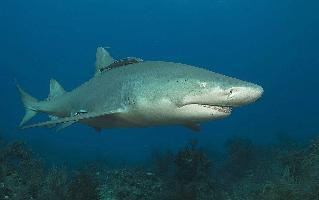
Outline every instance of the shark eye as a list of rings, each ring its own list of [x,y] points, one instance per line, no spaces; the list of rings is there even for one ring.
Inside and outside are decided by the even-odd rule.
[[[232,95],[238,92],[239,90],[236,88],[231,88],[230,90],[229,88],[228,94],[231,95]]]

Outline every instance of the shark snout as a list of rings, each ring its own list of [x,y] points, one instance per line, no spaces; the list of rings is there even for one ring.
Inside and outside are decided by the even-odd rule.
[[[246,105],[252,103],[256,101],[262,96],[264,91],[262,87],[258,85],[251,85],[253,86],[244,87],[240,88],[240,89],[237,94],[234,95],[233,98],[232,102],[234,107],[239,106]]]
[[[263,94],[264,91],[262,87],[258,85],[257,85],[252,88],[249,97],[250,95],[250,101],[249,103],[257,101]]]
[[[223,89],[214,89],[209,92],[203,94],[197,95],[190,95],[185,97],[182,102],[181,105],[195,104],[208,105],[226,107],[238,107],[252,103],[256,101],[262,96],[264,91],[262,87],[258,85],[254,84],[247,84],[243,86],[233,86],[229,88]]]
[[[260,86],[256,86],[255,90],[254,88],[255,92],[255,96],[253,97],[255,97],[255,101],[259,99],[263,94],[264,93],[264,89]]]

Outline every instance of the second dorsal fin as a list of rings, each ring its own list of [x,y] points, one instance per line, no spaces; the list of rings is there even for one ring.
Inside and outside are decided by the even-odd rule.
[[[64,88],[54,79],[51,79],[50,82],[50,92],[48,98],[48,100],[50,100],[64,94],[65,92]]]
[[[102,47],[98,47],[96,53],[96,60],[95,65],[96,69],[95,74],[97,74],[101,73],[101,69],[106,68],[104,67],[108,66],[113,63],[113,59],[110,55],[106,50],[106,49]]]

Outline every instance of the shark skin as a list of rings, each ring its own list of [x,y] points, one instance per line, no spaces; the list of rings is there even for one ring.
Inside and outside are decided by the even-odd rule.
[[[182,125],[194,131],[200,131],[199,122],[221,119],[229,116],[234,108],[253,103],[263,95],[263,88],[258,85],[189,65],[178,63],[159,61],[143,61],[114,68],[104,72],[102,68],[115,62],[104,48],[98,47],[96,55],[96,72],[95,76],[80,86],[69,92],[65,91],[59,83],[52,79],[50,83],[50,95],[45,101],[39,101],[32,97],[18,85],[17,86],[27,113],[20,124],[21,129],[40,127],[53,127],[57,125],[64,128],[76,123],[81,123],[99,130],[106,128],[120,128],[147,127],[161,125]],[[39,112],[48,114],[52,120],[31,125],[24,124]]]

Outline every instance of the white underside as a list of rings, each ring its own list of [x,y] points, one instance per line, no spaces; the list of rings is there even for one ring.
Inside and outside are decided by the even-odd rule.
[[[103,128],[130,127],[145,127],[157,125],[187,124],[219,119],[229,116],[230,112],[223,111],[222,108],[212,106],[196,104],[191,104],[180,107],[178,107],[166,99],[164,99],[159,102],[155,102],[152,104],[142,100],[135,108],[128,109],[128,113],[121,113],[116,116],[111,118],[105,117],[88,121],[84,121],[84,123],[94,127]]]

